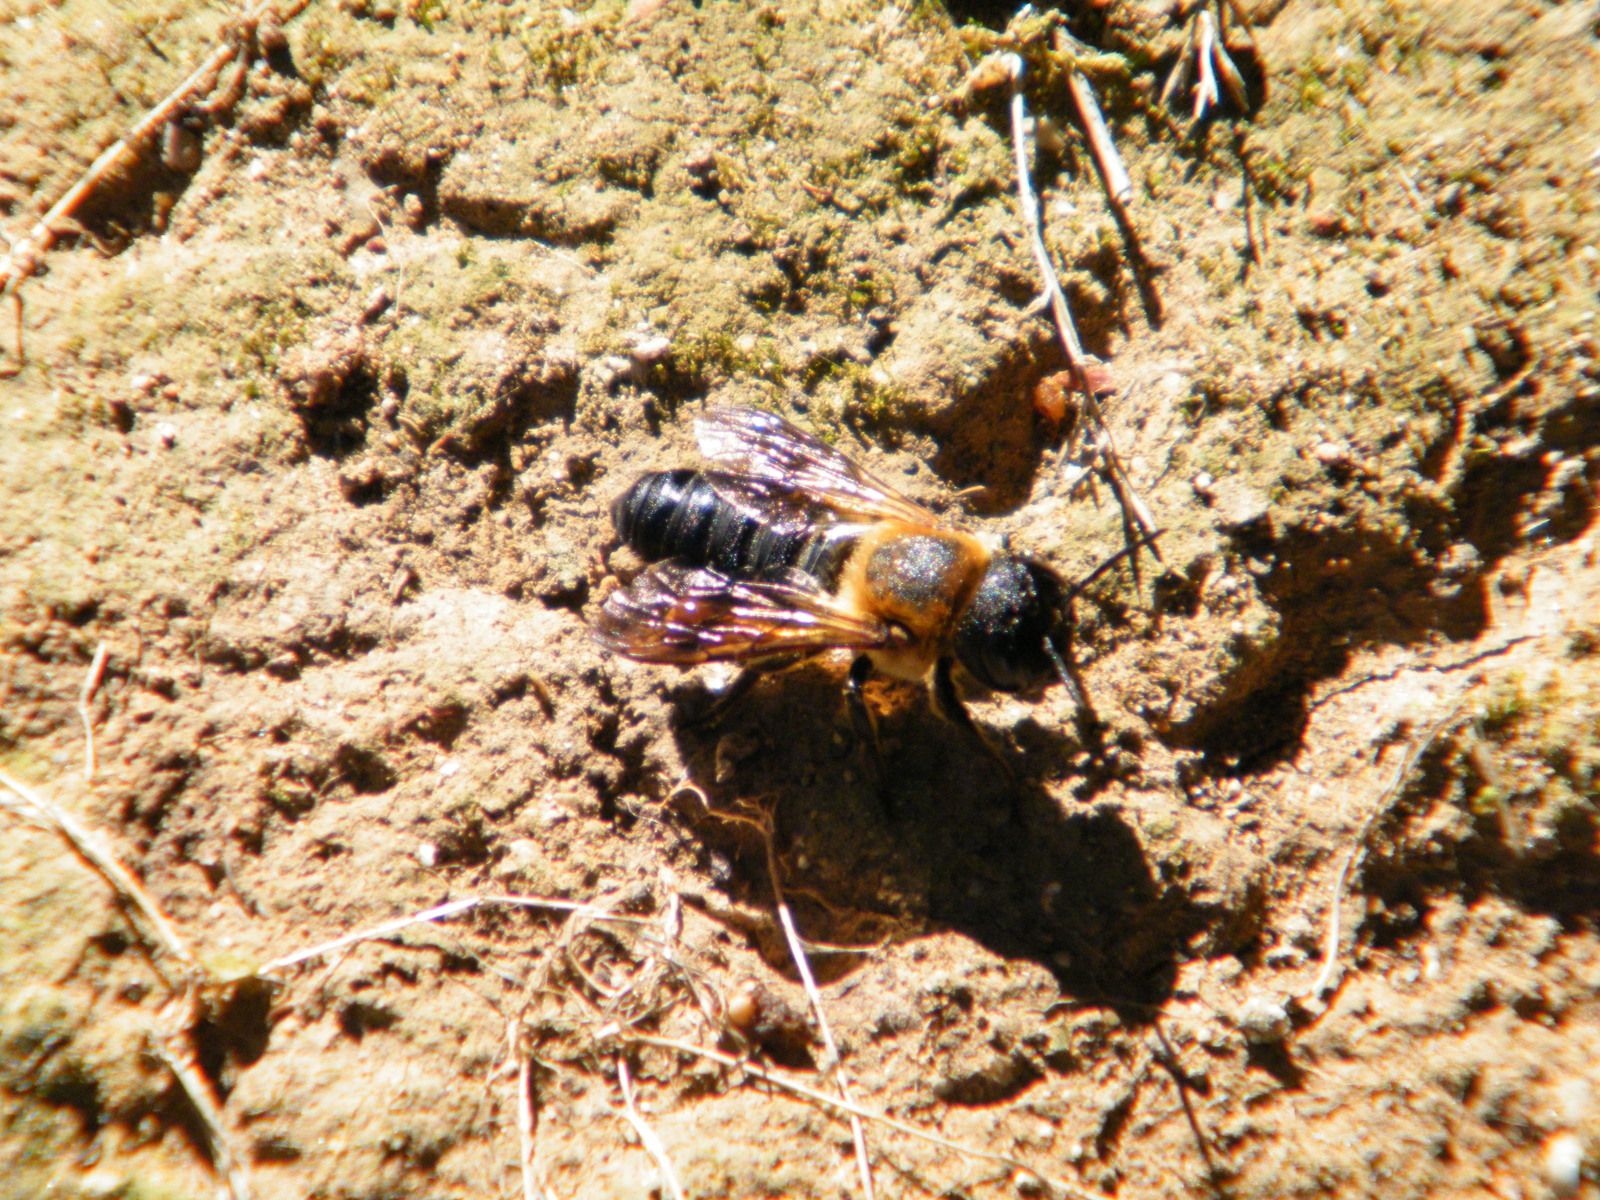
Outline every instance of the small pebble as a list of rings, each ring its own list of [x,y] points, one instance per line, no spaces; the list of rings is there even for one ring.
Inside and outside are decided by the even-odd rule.
[[[1576,1133],[1568,1132],[1550,1137],[1545,1143],[1542,1164],[1544,1178],[1549,1187],[1559,1195],[1571,1195],[1576,1193],[1582,1179],[1584,1152],[1582,1141]]]
[[[170,422],[161,422],[154,430],[157,441],[163,449],[171,449],[176,445],[178,438],[178,431],[175,425]]]
[[[630,349],[629,356],[636,367],[644,368],[662,361],[670,354],[672,347],[671,339],[658,335],[642,337]]]
[[[1282,1002],[1263,995],[1255,995],[1246,1000],[1238,1015],[1238,1024],[1247,1042],[1258,1045],[1280,1043],[1286,1039],[1291,1029],[1290,1019]]]
[[[1313,452],[1318,462],[1326,466],[1339,466],[1348,465],[1351,459],[1349,448],[1338,442],[1330,440],[1319,443]]]
[[[543,856],[538,843],[532,839],[524,838],[516,838],[507,843],[504,856],[493,868],[493,876],[501,881],[515,879],[525,875],[538,864]]]

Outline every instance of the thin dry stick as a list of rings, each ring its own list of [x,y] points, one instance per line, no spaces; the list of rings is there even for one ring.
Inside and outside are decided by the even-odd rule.
[[[520,1017],[513,1017],[509,1023],[508,1038],[516,1066],[517,1108],[519,1143],[519,1157],[524,1200],[546,1200],[546,1193],[538,1184],[535,1163],[537,1146],[535,1117],[531,1086],[531,1060],[522,1044],[522,1026]]]
[[[1021,56],[1013,52],[1003,56],[1010,78],[1010,118],[1019,203],[1033,256],[1042,279],[1048,303],[1075,385],[1084,398],[1085,414],[1103,442],[1100,453],[1105,466],[1105,475],[1125,513],[1125,523],[1131,521],[1141,537],[1148,537],[1155,528],[1154,519],[1127,481],[1104,417],[1088,379],[1084,363],[1086,355],[1044,239],[1039,205],[1031,185],[1026,136],[1026,113],[1022,87],[1025,66]],[[1159,559],[1159,551],[1152,546],[1151,551]]]
[[[1257,228],[1259,220],[1256,210],[1253,181],[1247,169],[1244,173],[1242,192],[1244,215],[1244,224],[1247,242],[1247,248],[1251,262],[1258,267],[1263,263],[1264,238]]]
[[[648,924],[644,919],[617,915],[587,904],[546,898],[514,895],[490,895],[463,898],[361,930],[273,959],[257,968],[256,975],[265,975],[364,941],[383,938],[413,925],[440,921],[478,907],[497,905],[565,912],[589,916],[593,919],[636,924]]]
[[[840,1095],[846,1103],[854,1103],[839,1050],[831,1032],[811,969],[792,916],[783,894],[771,829],[763,827],[767,863],[778,917],[792,957],[813,1010],[828,1057],[831,1072]],[[863,1126],[858,1115],[851,1113],[849,1119],[858,1167],[866,1200],[873,1200],[875,1192]]]
[[[139,880],[101,843],[99,837],[45,797],[0,770],[0,785],[11,791],[22,803],[0,798],[0,805],[59,834],[87,866],[101,876],[111,887],[123,904],[139,916],[148,928],[140,931],[148,944],[165,950],[189,970],[191,985],[200,972],[197,960]],[[233,1200],[249,1200],[250,1193],[241,1158],[234,1152],[220,1112],[182,1031],[170,1034],[155,1050],[186,1094],[208,1136],[213,1161]],[[199,1024],[198,999],[190,987],[186,1031]],[[103,665],[101,653],[95,659]],[[85,696],[93,691],[86,685]]]
[[[1230,97],[1238,108],[1243,111],[1249,108],[1247,89],[1243,80],[1227,49],[1221,18],[1213,22],[1208,11],[1201,15],[1202,27],[1202,48],[1220,76]],[[1210,85],[1213,101],[1219,101],[1216,91],[1215,76]],[[1223,6],[1218,13],[1226,11],[1227,6]]]
[[[1209,108],[1220,101],[1220,93],[1212,66],[1213,51],[1216,40],[1216,22],[1210,11],[1203,9],[1197,16],[1194,28],[1194,40],[1199,79],[1194,92],[1192,120],[1198,121]]]
[[[1068,87],[1083,124],[1091,152],[1099,168],[1104,186],[1113,205],[1120,209],[1125,207],[1131,198],[1133,190],[1131,180],[1113,140],[1091,85],[1076,67],[1071,67],[1067,74]]]
[[[1159,99],[1160,105],[1167,106],[1180,88],[1187,85],[1193,72],[1199,74],[1194,89],[1192,120],[1198,122],[1210,108],[1220,103],[1220,92],[1216,79],[1219,73],[1230,97],[1241,110],[1248,110],[1248,94],[1242,77],[1228,52],[1221,22],[1204,6],[1190,25],[1183,50],[1163,86]],[[1219,8],[1219,13],[1231,9],[1248,35],[1248,25],[1235,5],[1230,0]]]
[[[205,1128],[213,1163],[233,1200],[249,1200],[251,1191],[243,1161],[232,1148],[221,1111],[213,1099],[209,1085],[195,1058],[193,1047],[182,1035],[175,1035],[156,1048],[157,1054],[178,1082]],[[191,1004],[191,1027],[198,1022],[198,1015]]]
[[[100,642],[85,677],[77,708],[84,729],[85,743],[84,778],[86,783],[92,782],[96,767],[95,743],[92,713],[90,703],[102,680],[108,656],[108,648],[106,642]]]
[[[1393,802],[1409,778],[1417,762],[1459,710],[1458,703],[1438,720],[1413,745],[1399,764],[1391,780],[1367,814],[1357,832],[1352,846],[1333,883],[1319,972],[1303,997],[1321,997],[1334,985],[1341,934],[1341,908],[1349,878],[1365,852],[1367,841],[1379,819],[1389,811]]]
[[[197,960],[151,896],[135,876],[111,853],[98,836],[48,799],[1,770],[0,784],[21,800],[20,804],[0,796],[0,805],[57,833],[68,843],[81,860],[104,879],[130,908],[142,918],[149,938],[190,970],[198,969]]]
[[[1093,394],[1083,374],[1082,361],[1086,355],[1061,289],[1042,234],[1042,223],[1038,203],[1031,186],[1025,133],[1026,115],[1022,87],[1025,64],[1020,55],[1012,52],[1003,56],[1010,78],[1010,115],[1015,166],[1018,179],[1018,197],[1032,252],[1042,277],[1049,304],[1075,380],[1086,394]]]
[[[1159,1044],[1151,1048],[1155,1059],[1167,1072],[1171,1079],[1205,1167],[1207,1176],[1215,1194],[1225,1196],[1221,1186],[1222,1177],[1212,1154],[1210,1144],[1189,1095],[1189,1084],[1178,1060],[1176,1052],[1158,1018],[1153,1024]]]
[[[641,1142],[656,1161],[668,1190],[675,1200],[686,1200],[675,1170],[662,1142],[636,1108],[630,1075],[624,1057],[619,1055],[616,1060],[616,1069],[625,1104],[625,1118],[639,1136]]]
[[[998,1163],[1013,1171],[1025,1174],[1070,1200],[1106,1200],[1101,1196],[1081,1190],[1054,1178],[1026,1162],[1007,1155],[970,1147],[898,1120],[884,1113],[819,1090],[778,1072],[762,1068],[747,1060],[693,1043],[615,1030],[616,1035],[632,1045],[650,1045],[700,1057],[727,1067],[739,1069],[751,1076],[802,1098],[840,1112],[878,1123],[909,1136],[969,1158]]]
[[[203,63],[153,107],[122,137],[100,154],[77,181],[0,260],[0,298],[15,296],[22,283],[36,272],[57,238],[57,226],[67,220],[124,157],[140,150],[175,113],[196,94],[211,90],[221,70],[239,54],[242,41],[231,37],[213,50]],[[252,28],[275,10],[279,21],[289,21],[306,7],[310,0],[262,0],[248,9],[236,27]],[[19,331],[18,360],[23,359]]]

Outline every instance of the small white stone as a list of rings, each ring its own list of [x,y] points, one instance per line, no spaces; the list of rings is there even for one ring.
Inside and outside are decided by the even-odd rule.
[[[1576,1192],[1581,1182],[1584,1156],[1583,1142],[1577,1134],[1568,1132],[1550,1137],[1545,1143],[1542,1164],[1545,1181],[1558,1195],[1570,1195]]]
[[[423,842],[417,847],[416,856],[420,864],[426,868],[431,868],[437,865],[440,854],[438,846],[431,842]]]
[[[1239,1012],[1238,1023],[1241,1031],[1248,1042],[1255,1044],[1273,1044],[1282,1042],[1289,1034],[1292,1026],[1283,1003],[1264,995],[1255,995],[1246,1000]]]
[[[1351,459],[1350,450],[1341,443],[1331,440],[1327,440],[1318,444],[1313,452],[1318,462],[1326,466],[1340,466],[1347,465]]]
[[[496,878],[504,880],[518,877],[527,873],[541,861],[542,853],[538,843],[532,839],[518,838],[511,841],[507,844],[504,858],[494,868],[493,873]]]
[[[634,364],[643,367],[655,364],[662,361],[670,354],[672,346],[671,340],[664,336],[657,335],[644,337],[637,341],[630,350],[630,356]]]
[[[171,449],[176,445],[178,438],[178,429],[172,422],[161,422],[156,427],[154,431],[156,439],[162,448]]]

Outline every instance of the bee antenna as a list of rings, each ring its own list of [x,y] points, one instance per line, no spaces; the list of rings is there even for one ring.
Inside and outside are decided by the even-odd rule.
[[[1107,558],[1091,571],[1087,576],[1073,584],[1067,591],[1066,599],[1069,603],[1084,591],[1095,581],[1120,562],[1144,546],[1153,544],[1163,531],[1154,530],[1135,539]]]
[[[1065,658],[1048,636],[1044,641],[1044,648],[1060,680],[1063,684],[1073,702],[1079,710],[1087,709],[1087,702]]]

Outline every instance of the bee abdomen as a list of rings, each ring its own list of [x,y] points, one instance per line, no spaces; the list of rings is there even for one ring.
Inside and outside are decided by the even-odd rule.
[[[690,469],[643,475],[611,505],[613,524],[623,541],[649,562],[672,558],[714,569],[734,578],[753,578],[767,571],[795,565],[809,539],[803,531],[792,531],[769,525],[722,498],[704,475]]]

